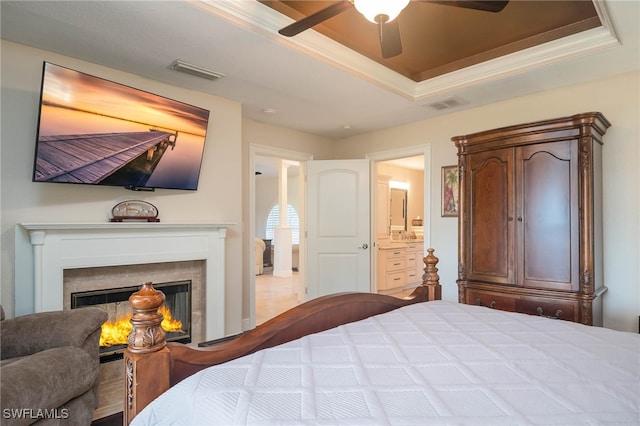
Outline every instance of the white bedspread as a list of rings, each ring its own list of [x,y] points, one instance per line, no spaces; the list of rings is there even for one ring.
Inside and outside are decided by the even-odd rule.
[[[183,381],[158,398],[133,420],[133,425],[388,425],[569,425],[640,425],[640,335],[561,321],[441,301],[434,301],[410,306],[310,336],[207,369]]]

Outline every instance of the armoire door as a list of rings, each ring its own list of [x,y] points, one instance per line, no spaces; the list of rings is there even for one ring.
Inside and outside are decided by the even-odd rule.
[[[514,151],[512,147],[498,150],[482,152],[468,156],[466,186],[465,191],[468,202],[465,206],[464,218],[469,221],[466,227],[468,245],[467,256],[467,279],[505,284],[515,284],[514,239],[514,193],[513,171]]]
[[[578,291],[579,261],[579,222],[578,199],[579,177],[577,140],[561,141],[520,147],[516,149],[516,198],[518,204],[516,210],[516,227],[518,284],[527,287],[571,291]]]

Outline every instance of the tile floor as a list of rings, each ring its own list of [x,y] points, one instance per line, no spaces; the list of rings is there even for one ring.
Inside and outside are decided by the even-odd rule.
[[[256,289],[255,293],[256,297],[256,326],[299,304],[299,273],[294,271],[292,277],[288,278],[276,277],[271,274],[269,270],[265,270],[265,274],[255,276]]]

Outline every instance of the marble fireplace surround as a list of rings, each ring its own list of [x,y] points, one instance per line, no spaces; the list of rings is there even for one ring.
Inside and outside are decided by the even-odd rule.
[[[204,288],[204,339],[209,340],[224,337],[225,244],[227,228],[233,224],[227,223],[171,223],[124,222],[120,223],[23,223],[19,225],[28,232],[33,251],[34,300],[33,304],[35,312],[68,309],[64,287],[65,275],[74,276],[83,268],[102,268],[97,271],[112,269],[103,267],[126,267],[116,269],[128,276],[128,268],[138,271],[148,266],[150,271],[157,270],[149,275],[158,282],[163,281],[157,274],[167,268],[173,271],[180,265],[186,265],[188,270],[201,271]]]
[[[191,344],[206,341],[204,322],[206,318],[205,292],[203,286],[206,269],[204,260],[194,260],[192,261],[169,262],[146,264],[65,269],[63,282],[64,300],[63,310],[71,309],[71,298],[74,293],[97,290],[117,290],[123,287],[139,287],[143,283],[149,281],[158,289],[158,284],[190,281],[191,314],[189,318]],[[122,315],[126,312],[132,312],[128,302],[123,302],[122,306],[118,307],[118,315]],[[108,320],[115,320],[116,308],[111,306],[112,311]]]

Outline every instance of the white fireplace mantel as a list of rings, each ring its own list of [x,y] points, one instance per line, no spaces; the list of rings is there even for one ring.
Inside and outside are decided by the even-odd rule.
[[[194,260],[204,260],[206,264],[205,291],[206,305],[205,326],[207,340],[224,336],[225,243],[227,229],[233,223],[182,223],[116,222],[112,223],[23,223],[19,225],[28,232],[30,243],[33,248],[33,306],[35,312],[63,310],[63,274],[66,269],[145,264]]]

